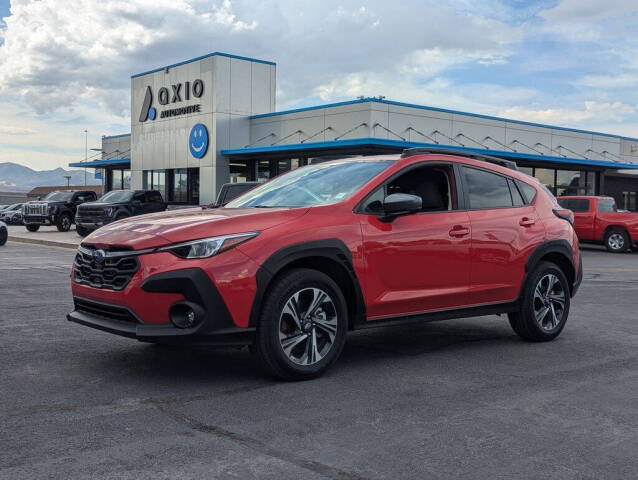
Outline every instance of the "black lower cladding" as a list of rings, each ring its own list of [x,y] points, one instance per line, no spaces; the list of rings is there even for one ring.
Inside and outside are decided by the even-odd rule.
[[[87,302],[76,298],[76,309],[67,316],[70,321],[142,341],[181,344],[195,344],[225,346],[237,346],[248,345],[253,342],[255,329],[236,327],[228,310],[221,296],[210,278],[200,268],[191,268],[156,274],[146,279],[141,286],[142,290],[151,293],[175,293],[183,295],[185,300],[201,306],[204,312],[204,317],[200,323],[191,328],[178,328],[170,324],[148,324],[140,323],[136,325],[113,317],[110,310],[105,314],[105,306],[101,304],[100,310],[96,311],[95,305],[91,305],[92,311],[84,306],[78,307],[77,301]]]

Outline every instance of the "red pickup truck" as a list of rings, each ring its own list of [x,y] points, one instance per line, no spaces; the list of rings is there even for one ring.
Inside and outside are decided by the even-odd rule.
[[[618,212],[614,199],[610,197],[594,196],[567,196],[558,198],[558,203],[564,208],[574,212],[574,227],[580,241],[604,244],[608,251],[616,253],[627,251],[638,242],[638,212]]]

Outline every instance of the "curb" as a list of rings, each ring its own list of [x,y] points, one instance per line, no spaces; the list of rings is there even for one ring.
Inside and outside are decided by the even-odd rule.
[[[47,246],[51,246],[64,248],[76,250],[78,246],[77,244],[73,244],[62,242],[48,240],[32,239],[28,238],[18,237],[9,236],[7,240],[11,242],[24,243],[38,245]]]

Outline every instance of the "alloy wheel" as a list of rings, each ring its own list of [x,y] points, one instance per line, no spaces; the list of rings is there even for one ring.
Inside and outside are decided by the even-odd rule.
[[[284,353],[289,360],[298,365],[312,365],[317,363],[325,357],[333,347],[337,332],[338,318],[334,302],[326,292],[318,288],[305,288],[293,294],[285,303],[279,318],[279,341]]]
[[[625,243],[623,235],[619,233],[613,233],[609,236],[608,241],[608,246],[614,250],[620,250],[624,247],[624,243]]]
[[[533,301],[534,315],[536,321],[539,327],[545,331],[552,331],[561,325],[565,309],[565,291],[560,281],[556,275],[549,273],[540,278],[535,288]]]

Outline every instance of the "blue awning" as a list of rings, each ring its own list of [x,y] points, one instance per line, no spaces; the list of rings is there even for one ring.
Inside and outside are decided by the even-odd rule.
[[[367,137],[354,139],[333,141],[279,145],[258,147],[252,147],[222,150],[220,154],[235,157],[256,158],[260,155],[286,153],[290,156],[306,155],[311,156],[315,155],[328,154],[332,151],[337,150],[351,149],[355,153],[358,148],[386,148],[393,148],[399,151],[406,148],[428,147],[435,148],[447,148],[461,152],[498,156],[505,159],[565,164],[618,169],[638,169],[638,164],[611,161],[600,159],[587,159],[571,157],[564,157],[487,149],[465,147],[450,145],[423,143]]]
[[[69,167],[86,168],[97,168],[120,167],[130,167],[130,158],[124,158],[120,159],[115,159],[99,160],[83,162],[76,162],[67,164]]]

